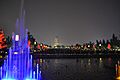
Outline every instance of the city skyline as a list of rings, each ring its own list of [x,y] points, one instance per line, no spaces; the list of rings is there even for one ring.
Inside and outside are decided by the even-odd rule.
[[[48,44],[52,44],[53,41],[56,36],[58,36],[60,40],[60,43],[66,44],[85,43],[90,41],[95,42],[95,40],[110,39],[113,33],[114,33],[119,36],[120,32],[119,29],[120,31],[120,14],[120,4],[119,6],[120,1],[118,0],[105,0],[107,1],[101,0],[103,1],[94,0],[90,1],[88,0],[82,1],[84,0],[76,1],[78,0],[72,1],[73,0],[65,1],[61,1],[63,0],[57,1],[44,1],[34,0],[36,1],[28,0],[30,1],[26,0],[25,1],[24,7],[26,12],[25,21],[26,25],[31,33],[32,34],[34,35],[38,42],[42,42]],[[0,25],[2,25],[7,35],[15,31],[16,18],[20,15],[20,1],[22,0],[13,0],[9,1],[1,0],[0,3],[0,13],[1,11],[0,18]]]

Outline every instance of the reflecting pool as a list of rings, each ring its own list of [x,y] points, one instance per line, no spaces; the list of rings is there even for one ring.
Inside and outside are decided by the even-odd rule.
[[[41,72],[42,80],[116,80],[116,74],[117,76],[116,69],[116,65],[119,59],[103,58],[80,58],[78,59],[36,59],[32,61],[34,61],[33,66],[34,66],[39,63]]]

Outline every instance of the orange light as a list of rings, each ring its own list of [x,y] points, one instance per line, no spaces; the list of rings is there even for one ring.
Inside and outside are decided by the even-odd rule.
[[[117,68],[117,78],[115,79],[120,80],[120,65],[118,65]]]
[[[0,33],[0,49],[6,48],[8,46],[5,44],[6,40],[7,39],[5,39],[3,31],[1,32]]]
[[[28,46],[30,47],[31,42],[32,41],[28,40]]]
[[[118,80],[120,80],[120,77],[115,78]]]

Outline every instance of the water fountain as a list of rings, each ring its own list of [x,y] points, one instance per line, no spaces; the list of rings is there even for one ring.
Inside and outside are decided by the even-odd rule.
[[[24,23],[25,11],[23,9],[23,5],[24,1],[22,0],[21,13],[20,17],[21,18],[17,19],[16,24],[16,32],[12,34],[12,40],[13,46],[9,49],[9,53],[6,60],[4,60],[4,64],[0,69],[0,80],[41,80],[41,72],[39,69],[38,63],[37,65],[34,71],[33,72],[32,61],[32,55],[28,54],[30,53],[30,50],[28,44],[28,34],[27,36],[28,30],[26,29],[25,31]]]

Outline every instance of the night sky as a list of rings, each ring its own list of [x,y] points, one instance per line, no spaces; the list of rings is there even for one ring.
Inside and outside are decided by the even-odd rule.
[[[42,42],[48,44],[52,44],[55,37],[58,36],[59,38],[60,43],[65,44],[71,44],[82,43],[91,41],[93,42],[97,40],[95,39],[102,40],[103,38],[106,39],[110,39],[113,33],[114,33],[119,36],[120,32],[120,0],[25,0],[24,7],[25,11],[26,11],[25,24],[26,26],[34,37],[36,38],[38,42]],[[6,35],[10,35],[15,29],[16,18],[17,19],[18,18],[20,14],[20,10],[21,0],[0,0],[0,25],[2,25],[6,34]]]

